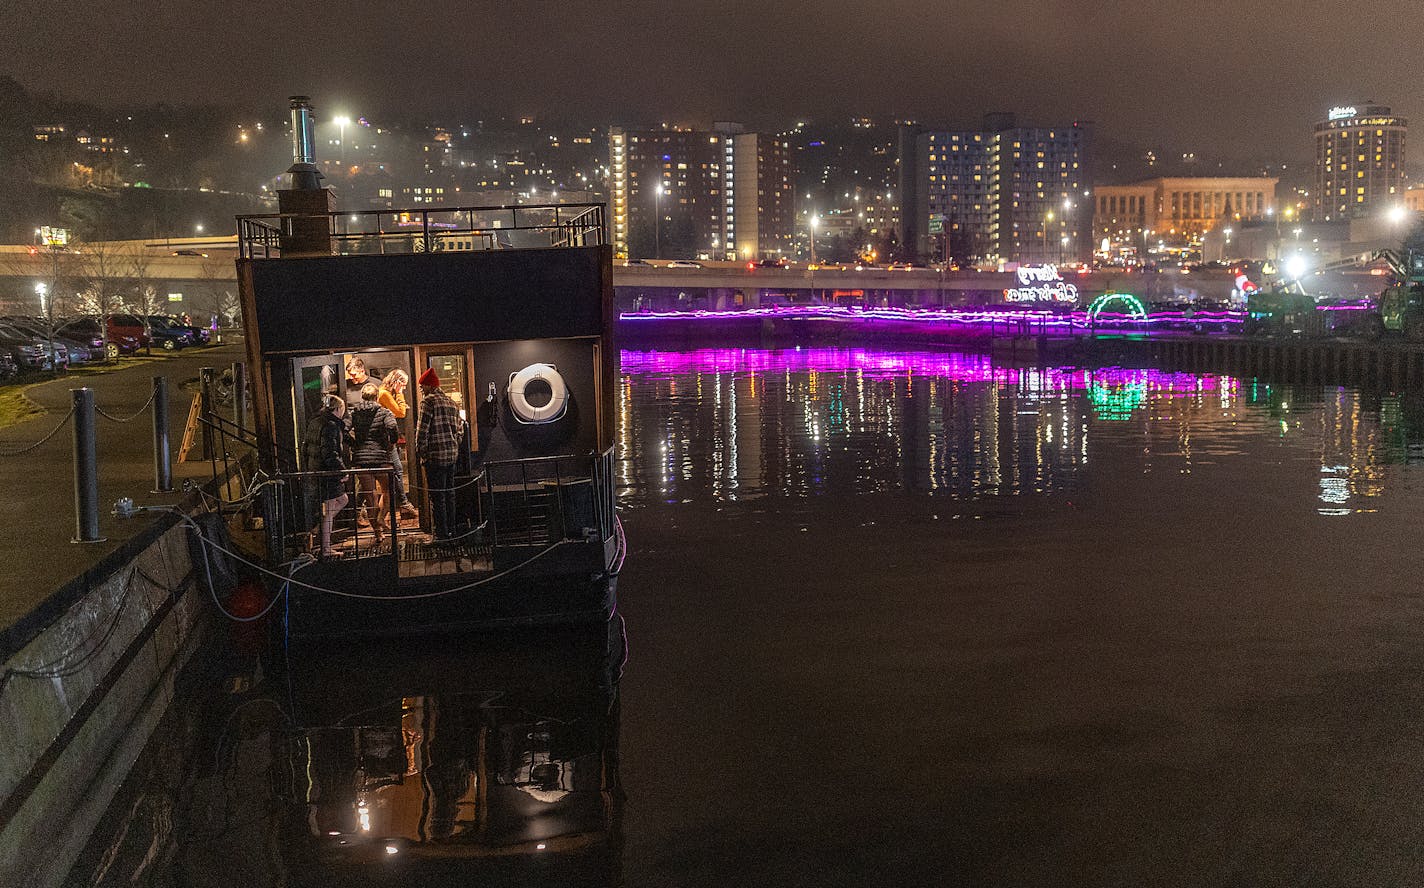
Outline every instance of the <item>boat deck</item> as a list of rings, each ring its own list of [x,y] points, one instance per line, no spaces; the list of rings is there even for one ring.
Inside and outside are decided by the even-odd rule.
[[[332,547],[339,555],[324,560],[339,562],[391,557],[393,544],[399,545],[398,560],[400,578],[412,578],[471,573],[489,573],[493,571],[492,549],[476,529],[453,541],[436,543],[421,529],[418,519],[398,519],[396,541],[387,532],[378,540],[373,529],[362,520],[348,520],[333,530]]]

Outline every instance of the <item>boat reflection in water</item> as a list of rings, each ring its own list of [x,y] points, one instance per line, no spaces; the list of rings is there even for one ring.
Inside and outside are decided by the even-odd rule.
[[[619,876],[621,793],[618,776],[619,686],[625,651],[622,617],[616,614],[605,626],[399,640],[294,648],[287,657],[287,675],[275,681],[267,705],[232,713],[218,743],[219,757],[243,760],[219,766],[222,798],[189,810],[206,813],[221,807],[229,824],[244,810],[276,811],[249,829],[226,830],[204,842],[204,823],[188,824],[199,841],[184,849],[189,875],[204,883],[271,885],[615,884]],[[273,738],[270,757],[261,749],[263,736]],[[261,854],[247,842],[267,846]]]
[[[618,817],[621,805],[617,763],[618,711],[617,686],[624,655],[621,617],[615,615],[603,637],[572,631],[544,634],[534,643],[527,634],[444,640],[412,657],[410,642],[306,652],[291,661],[294,728],[286,744],[286,779],[294,806],[288,825],[292,839],[285,848],[294,881],[370,880],[427,884],[444,876],[464,882],[472,877],[531,875],[605,883],[616,875]]]

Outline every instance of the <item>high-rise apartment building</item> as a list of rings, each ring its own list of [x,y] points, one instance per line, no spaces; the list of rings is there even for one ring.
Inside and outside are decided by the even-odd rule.
[[[1020,127],[1012,114],[988,114],[978,131],[902,130],[900,142],[902,224],[906,243],[919,257],[1032,262],[1061,262],[1090,252],[1091,205],[1086,196],[1092,180],[1092,123],[1083,121],[1052,127]]]
[[[1317,220],[1330,221],[1360,215],[1399,204],[1404,190],[1405,141],[1408,120],[1393,115],[1387,106],[1365,105],[1360,107],[1349,106],[1332,108],[1326,119],[1315,124],[1316,162],[1315,213]]]
[[[712,132],[681,130],[629,130],[618,126],[610,129],[610,205],[615,254],[621,257],[672,257],[751,258],[790,251],[794,230],[793,181],[789,143],[767,135],[745,132],[737,124],[718,124]]]
[[[724,244],[731,243],[735,248],[726,252],[727,259],[746,259],[789,254],[793,246],[795,218],[794,207],[794,176],[789,142],[772,136],[753,132],[723,135],[724,151],[730,146],[733,164],[727,170],[732,183],[730,195],[731,212],[725,220]]]

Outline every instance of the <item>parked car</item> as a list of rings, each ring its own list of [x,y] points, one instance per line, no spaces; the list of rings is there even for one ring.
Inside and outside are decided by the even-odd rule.
[[[102,353],[105,347],[105,338],[101,332],[98,321],[93,318],[84,317],[63,321],[56,329],[67,339],[77,340],[90,348],[91,352]],[[111,335],[108,340],[108,356],[111,360],[125,354],[133,354],[141,347],[139,339],[131,335]]]
[[[173,316],[151,316],[150,320],[155,324],[161,321],[169,326],[189,332],[194,345],[208,345],[211,338],[211,331],[207,328],[185,323],[180,318]]]
[[[10,352],[6,351],[0,351],[0,379],[10,379],[15,377],[18,373],[18,366],[14,358]]]
[[[653,264],[643,259],[629,259],[624,264],[625,266],[648,267],[652,267]]]
[[[150,343],[150,337],[144,319],[137,315],[122,313],[110,315],[107,320],[107,327],[109,338],[113,340],[123,336],[132,337],[138,341],[140,347],[147,347]]]
[[[169,351],[179,350],[194,344],[195,340],[192,332],[168,318],[161,316],[147,316],[146,321],[154,343]]]
[[[7,316],[0,321],[22,332],[30,335],[47,343],[52,339],[57,345],[62,346],[67,355],[69,365],[88,363],[96,358],[99,350],[92,350],[87,343],[64,335],[57,327],[51,332],[48,322],[42,319],[13,316]]]
[[[70,360],[68,349],[62,338],[56,337],[52,338],[47,333],[33,328],[29,325],[5,320],[2,325],[11,332],[28,340],[39,347],[45,356],[45,368],[61,368],[69,366]]]
[[[687,260],[673,260],[668,263],[666,267],[670,268],[699,269],[703,267],[699,262]]]
[[[0,350],[10,355],[20,370],[50,369],[53,365],[46,348],[31,337],[4,324],[0,324]]]

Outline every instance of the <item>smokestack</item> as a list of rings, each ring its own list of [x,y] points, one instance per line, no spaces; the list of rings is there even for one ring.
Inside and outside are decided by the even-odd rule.
[[[281,248],[283,256],[307,256],[330,255],[332,251],[331,214],[335,209],[334,196],[330,189],[321,186],[322,174],[315,163],[315,139],[313,110],[308,96],[291,96],[290,103],[294,164],[289,168],[290,184],[288,188],[278,190],[279,212],[285,217],[282,221]]]
[[[288,171],[292,176],[291,186],[292,190],[304,191],[319,190],[323,176],[315,164],[315,149],[314,116],[309,97],[300,95],[290,97],[292,139],[294,163]]]

